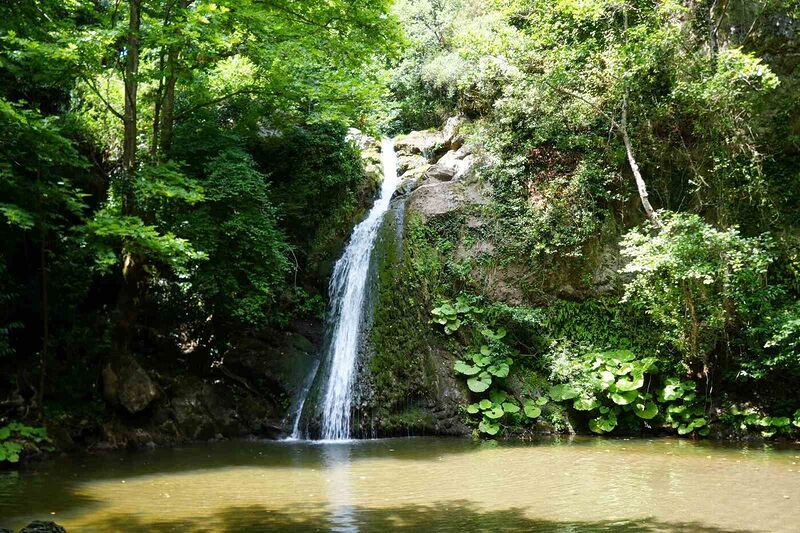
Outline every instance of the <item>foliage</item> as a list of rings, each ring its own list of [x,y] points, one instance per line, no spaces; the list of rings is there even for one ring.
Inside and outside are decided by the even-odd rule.
[[[49,441],[46,429],[39,427],[33,427],[17,422],[12,422],[0,428],[0,464],[4,462],[15,463],[19,462],[21,456],[28,445],[46,443]]]
[[[663,227],[651,232],[651,228],[635,229],[628,233],[622,243],[622,254],[630,260],[622,271],[633,275],[626,285],[624,300],[651,315],[655,321],[664,325],[670,340],[684,352],[687,362],[702,361],[708,366],[710,354],[734,321],[747,320],[757,313],[761,304],[771,295],[765,281],[767,270],[772,260],[770,240],[766,237],[754,238],[743,237],[736,228],[723,231],[713,227],[694,214],[662,213]]]
[[[454,303],[446,302],[439,306],[432,309],[431,314],[433,317],[432,322],[442,325],[446,334],[450,335],[455,332],[466,322],[470,320],[474,321],[483,313],[483,309],[477,306],[471,305],[466,295],[459,295]]]
[[[290,271],[289,252],[284,235],[277,226],[276,211],[270,200],[267,177],[257,169],[251,156],[240,150],[233,149],[222,152],[206,166],[207,175],[203,180],[206,201],[185,215],[188,221],[190,239],[209,259],[198,266],[195,273],[190,277],[190,289],[203,303],[205,316],[213,316],[223,323],[231,321],[252,325],[265,323],[270,309],[275,302],[286,275]]]

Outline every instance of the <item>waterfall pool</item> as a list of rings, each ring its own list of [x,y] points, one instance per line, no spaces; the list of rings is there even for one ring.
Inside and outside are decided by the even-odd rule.
[[[554,438],[525,443],[473,442],[469,440],[423,437],[328,443],[255,441],[231,441],[173,449],[59,458],[16,471],[0,472],[0,527],[20,528],[32,519],[53,520],[65,526],[70,533],[136,531],[385,531],[393,529],[412,531],[659,531],[704,532],[800,530],[800,447],[771,445],[737,446],[673,439]]]

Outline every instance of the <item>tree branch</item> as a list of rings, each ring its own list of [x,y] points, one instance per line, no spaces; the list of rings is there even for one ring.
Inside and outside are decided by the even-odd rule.
[[[103,96],[99,90],[89,78],[85,76],[81,76],[84,81],[92,91],[101,101],[112,114],[121,120],[124,120],[124,116],[112,106],[110,102]]]
[[[202,102],[192,106],[174,115],[174,120],[179,120],[204,107],[213,105],[234,97],[246,94],[258,94],[264,92],[254,88],[249,88],[231,92],[225,95]]]

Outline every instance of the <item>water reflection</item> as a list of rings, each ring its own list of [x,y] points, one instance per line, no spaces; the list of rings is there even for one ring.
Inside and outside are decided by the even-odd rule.
[[[0,527],[18,528],[34,518],[56,519],[73,532],[162,531],[384,531],[388,529],[445,531],[502,530],[581,531],[796,531],[800,518],[800,448],[768,449],[719,446],[675,440],[560,439],[529,443],[477,443],[457,439],[413,438],[329,444],[258,442],[231,442],[174,450],[63,459],[20,472],[0,473]]]
[[[356,509],[353,503],[350,484],[350,470],[351,448],[350,443],[332,443],[321,448],[326,473],[325,486],[330,513],[329,518],[331,531],[346,533],[358,531],[356,523]]]

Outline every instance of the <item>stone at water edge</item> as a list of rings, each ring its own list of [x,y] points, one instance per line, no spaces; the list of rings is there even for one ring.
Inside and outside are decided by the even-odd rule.
[[[34,520],[18,532],[21,533],[67,533],[65,528],[51,521],[46,521]]]

